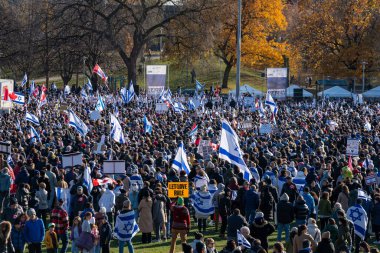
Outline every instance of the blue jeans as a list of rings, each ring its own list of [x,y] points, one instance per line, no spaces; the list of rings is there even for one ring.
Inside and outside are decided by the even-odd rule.
[[[101,247],[99,242],[95,247],[94,249],[94,253],[100,253],[101,251]]]
[[[119,253],[124,253],[124,248],[125,244],[127,245],[129,253],[134,253],[134,249],[132,244],[131,241],[119,241]]]
[[[296,225],[298,226],[302,225],[306,225],[306,220],[300,219],[296,219]]]
[[[278,228],[277,241],[279,242],[283,241],[281,239],[282,235],[282,231],[285,230],[285,241],[289,241],[290,224],[286,224],[278,223],[277,230]]]
[[[245,211],[245,215],[247,220],[249,224],[253,223],[255,217],[256,211],[257,210],[251,209],[246,209]]]
[[[66,230],[65,234],[61,234],[57,235],[58,237],[58,241],[62,240],[60,241],[62,241],[62,246],[60,252],[61,253],[66,253],[68,246],[68,233]]]
[[[74,253],[79,253],[80,251],[78,247],[76,245],[76,240],[75,238],[72,242],[72,247],[71,252]]]

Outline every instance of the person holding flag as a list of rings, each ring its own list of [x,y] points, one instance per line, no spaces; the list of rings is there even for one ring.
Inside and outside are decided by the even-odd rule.
[[[354,223],[355,240],[354,241],[355,249],[354,253],[359,253],[360,249],[360,242],[365,240],[368,223],[368,218],[367,213],[362,206],[362,199],[358,198],[355,205],[351,207],[347,210],[347,219]]]

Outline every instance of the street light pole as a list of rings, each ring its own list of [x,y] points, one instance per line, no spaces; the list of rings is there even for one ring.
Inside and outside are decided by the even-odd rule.
[[[240,86],[240,76],[241,52],[241,18],[242,4],[242,0],[238,0],[238,21],[237,40],[237,48],[236,52],[237,56],[237,63],[236,82],[236,96],[237,104],[239,100]]]
[[[365,65],[369,63],[366,62],[364,61],[360,64],[362,64],[362,93],[364,93],[365,83]]]

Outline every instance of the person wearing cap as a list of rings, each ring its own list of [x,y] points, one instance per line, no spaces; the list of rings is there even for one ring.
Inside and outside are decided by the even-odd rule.
[[[49,223],[48,226],[49,231],[46,231],[44,240],[47,251],[47,253],[58,253],[58,248],[59,244],[57,235],[55,231],[55,224],[53,223]]]
[[[13,198],[10,198],[9,206],[5,208],[1,216],[2,220],[5,220],[11,222],[12,225],[15,224],[15,221],[18,216],[23,213],[23,209],[18,203],[18,202],[16,198],[12,197]]]
[[[290,225],[294,220],[294,209],[293,204],[289,202],[289,198],[287,194],[285,192],[280,198],[280,200],[277,206],[277,226],[278,230],[277,237],[277,241],[280,242],[282,241],[282,231],[285,230],[285,241],[289,241]]]
[[[79,215],[79,212],[84,210],[87,202],[88,202],[88,198],[83,192],[83,187],[78,185],[77,190],[75,195],[71,197],[70,204],[70,223],[71,223],[74,217]]]
[[[31,209],[29,209],[27,213],[29,217],[29,220],[25,222],[24,230],[25,240],[28,245],[29,253],[41,253],[42,247],[42,243],[44,239],[45,233],[45,227],[43,221],[37,217],[36,212],[32,207]]]
[[[181,241],[181,243],[186,243],[187,237],[187,233],[189,232],[191,225],[190,219],[190,215],[188,210],[184,205],[184,200],[181,196],[177,200],[177,204],[171,207],[172,214],[173,220],[171,229],[172,231],[172,236],[171,245],[169,253],[174,253],[175,251],[176,242],[178,235],[180,235]]]
[[[55,207],[52,211],[51,216],[51,220],[56,226],[56,232],[58,240],[62,240],[62,247],[60,251],[60,253],[66,253],[68,244],[68,235],[69,223],[69,219],[67,211],[63,209],[64,200],[60,199],[59,198],[58,202]]]
[[[262,247],[267,251],[269,246],[268,245],[268,238],[275,230],[274,226],[270,223],[264,219],[264,213],[260,212],[257,212],[255,216],[254,222],[251,224],[249,228],[250,228],[251,234],[254,238],[259,239],[261,242]]]
[[[292,177],[288,176],[286,178],[286,183],[283,185],[282,190],[280,196],[282,196],[285,192],[289,197],[289,201],[293,204],[299,194],[296,186],[292,181]]]

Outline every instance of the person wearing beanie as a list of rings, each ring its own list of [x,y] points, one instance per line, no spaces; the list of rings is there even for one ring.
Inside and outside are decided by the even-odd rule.
[[[13,197],[11,198],[10,199],[9,206],[5,208],[1,216],[2,220],[10,221],[13,226],[15,224],[15,220],[19,215],[23,213],[23,209],[18,203],[17,199]]]
[[[270,223],[265,220],[264,218],[264,214],[261,212],[256,212],[256,213],[254,221],[250,226],[251,235],[255,238],[260,240],[261,242],[262,247],[267,251],[268,251],[268,238],[275,230],[274,226]]]
[[[54,223],[50,223],[48,226],[49,230],[47,231],[46,232],[44,240],[47,252],[48,253],[57,253],[59,244],[57,235],[55,231],[55,225]]]
[[[289,202],[289,198],[287,194],[285,192],[280,198],[280,200],[277,206],[277,220],[278,224],[277,228],[278,230],[277,237],[277,241],[280,242],[282,241],[282,232],[284,229],[285,233],[285,241],[289,241],[290,228],[290,224],[294,221],[294,209],[293,204]]]
[[[327,231],[327,232],[322,233],[322,239],[320,243],[318,244],[316,252],[327,253],[333,253],[335,252],[335,248],[333,243],[330,237],[330,232]]]
[[[308,221],[308,226],[307,224],[308,229],[308,233],[312,236],[317,243],[319,243],[321,240],[321,233],[316,223],[316,220],[312,218],[309,218]]]
[[[30,219],[26,222],[24,228],[24,232],[25,240],[28,245],[29,252],[32,253],[41,253],[42,247],[42,241],[44,240],[45,234],[45,227],[43,221],[37,217],[36,212],[33,208],[32,208],[27,211],[27,213]]]
[[[184,200],[181,196],[177,200],[177,204],[171,207],[173,221],[171,224],[172,237],[170,249],[169,253],[175,253],[176,241],[179,233],[181,240],[181,244],[186,243],[187,239],[187,234],[190,230],[191,224],[190,219],[190,215],[188,210],[184,205]]]

